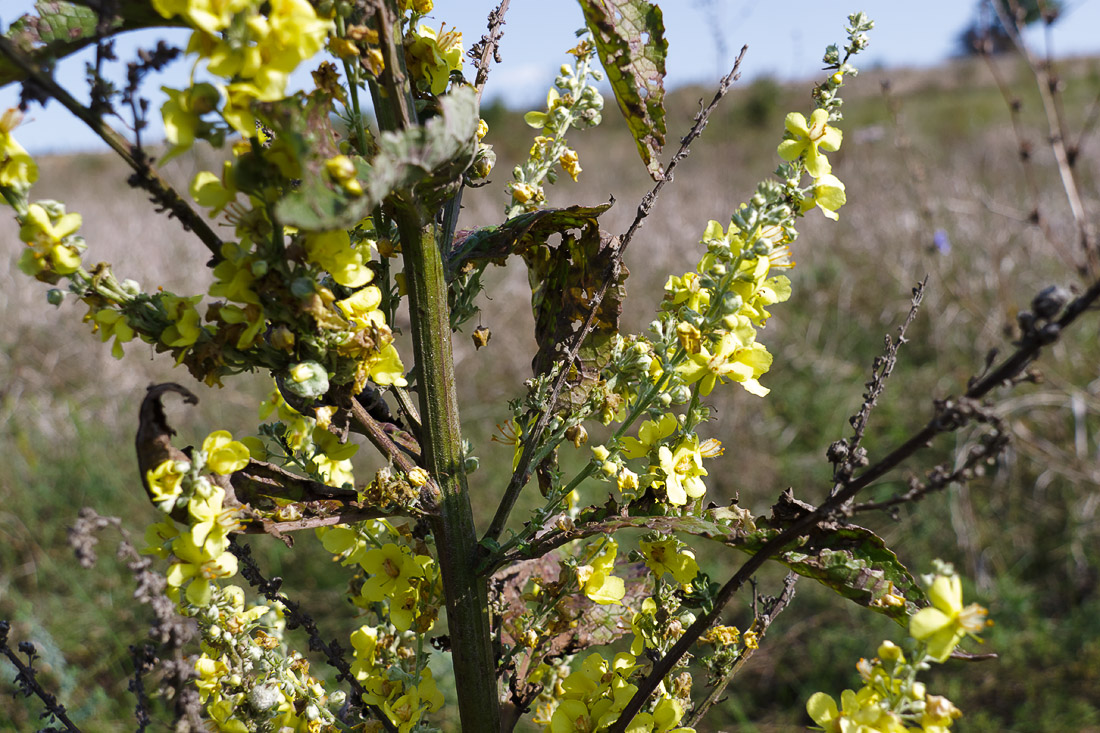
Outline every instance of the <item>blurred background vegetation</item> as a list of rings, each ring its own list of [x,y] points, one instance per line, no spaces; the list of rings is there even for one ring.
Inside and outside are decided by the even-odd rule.
[[[847,83],[843,148],[830,158],[849,195],[838,225],[811,213],[794,248],[793,297],[777,307],[762,339],[776,357],[763,400],[736,389],[719,390],[709,434],[722,439],[727,454],[712,464],[708,497],[720,504],[734,498],[759,515],[789,486],[800,500],[819,502],[831,483],[825,448],[847,434],[873,360],[908,311],[911,287],[928,275],[927,297],[864,442],[874,460],[929,419],[933,399],[961,393],[993,348],[1010,351],[1018,314],[1044,286],[1075,286],[1076,235],[1049,148],[1034,78],[1011,56],[997,67],[1021,103],[1020,129],[1031,144],[1029,160],[1022,162],[1007,106],[982,59],[963,59],[926,72],[869,72]],[[46,304],[44,287],[16,271],[17,228],[0,227],[0,447],[0,617],[13,621],[13,637],[37,643],[44,679],[87,732],[133,728],[127,647],[142,640],[149,616],[131,601],[132,583],[106,541],[96,570],[80,570],[66,545],[66,531],[83,505],[121,518],[136,542],[156,515],[141,492],[132,445],[139,402],[152,381],[178,381],[200,392],[198,408],[169,407],[180,445],[197,443],[216,427],[244,436],[255,432],[257,398],[271,388],[263,375],[245,375],[220,390],[206,389],[135,341],[119,363],[81,321],[83,307],[69,299],[59,309]],[[1100,731],[1100,459],[1100,348],[1095,317],[1087,317],[1037,363],[1042,379],[998,394],[999,411],[1014,435],[1012,450],[981,479],[888,515],[857,518],[883,535],[914,573],[928,572],[933,557],[953,561],[967,580],[966,597],[987,606],[995,622],[978,651],[1000,655],[993,662],[945,664],[927,680],[966,712],[957,731]],[[645,330],[668,276],[694,268],[707,219],[728,222],[730,211],[773,171],[786,112],[811,110],[810,83],[785,86],[765,79],[734,89],[660,200],[630,252],[626,330]],[[809,724],[802,707],[809,694],[856,686],[855,662],[903,630],[804,580],[794,601],[701,730],[778,732]],[[183,294],[205,292],[204,249],[125,186],[126,171],[106,155],[43,158],[35,196],[58,198],[83,215],[87,262],[110,261],[119,275]],[[471,483],[478,520],[486,525],[509,473],[512,448],[490,442],[529,373],[534,344],[525,271],[516,261],[491,271],[480,323],[493,331],[489,346],[475,352],[467,333],[455,336],[465,430],[482,462]],[[618,201],[600,223],[610,233],[623,232],[649,182],[622,123],[609,110],[603,127],[572,137],[584,169],[578,184],[561,182],[549,191],[551,205]],[[307,536],[291,552],[267,538],[250,540],[268,573],[286,578],[286,588],[319,618],[324,636],[345,639],[356,623],[343,593],[348,576]],[[483,110],[499,160],[491,186],[467,193],[462,228],[499,223],[504,205],[503,184],[531,142],[520,113],[496,107]],[[1100,89],[1100,59],[1081,59],[1061,65],[1063,109],[1071,130],[1092,129]],[[977,434],[963,433],[944,439],[874,490],[885,497],[936,463],[951,465]],[[1089,212],[1099,210],[1100,141],[1087,134],[1077,141],[1076,165]],[[671,142],[685,132],[707,89],[681,89],[669,96]],[[0,689],[0,728],[34,729],[38,707]],[[721,583],[743,558],[697,544],[705,570]],[[212,156],[174,160],[167,172],[183,185],[200,169],[216,169]],[[731,607],[729,622],[744,625],[751,617],[748,596]],[[777,593],[781,571],[761,574],[759,593]],[[372,467],[366,448],[357,459],[364,479]],[[597,483],[584,498],[596,503],[607,491]]]

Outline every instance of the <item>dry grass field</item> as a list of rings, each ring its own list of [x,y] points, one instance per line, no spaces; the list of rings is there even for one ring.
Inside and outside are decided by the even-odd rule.
[[[837,224],[807,215],[795,251],[792,300],[776,307],[762,339],[775,356],[765,400],[732,389],[720,398],[711,432],[725,443],[727,468],[712,472],[709,493],[717,501],[740,495],[742,504],[761,514],[786,486],[808,502],[824,496],[831,471],[824,450],[846,432],[883,339],[905,318],[912,286],[927,275],[927,296],[865,443],[874,458],[929,419],[933,399],[960,393],[992,348],[1010,351],[1018,313],[1046,285],[1078,286],[1074,227],[1049,146],[1034,81],[1018,63],[1007,59],[1001,68],[1022,101],[1022,128],[1033,149],[1025,171],[1006,106],[981,61],[961,61],[925,72],[869,72],[848,83],[844,146],[833,158],[834,171],[847,185],[848,201]],[[65,530],[82,505],[117,516],[138,539],[154,513],[141,493],[132,446],[138,404],[149,382],[178,381],[196,389],[189,376],[135,341],[117,362],[83,322],[80,304],[47,305],[44,287],[17,271],[17,227],[0,226],[0,540],[0,617],[12,620],[16,635],[39,643],[45,678],[88,732],[131,729],[126,650],[145,632],[144,610],[132,606],[128,577],[105,550],[97,570],[80,570],[65,545]],[[931,680],[965,711],[959,731],[1074,731],[1100,728],[1100,320],[1092,314],[1037,364],[1043,380],[998,395],[999,410],[1015,437],[1009,456],[968,487],[953,487],[891,517],[863,517],[921,573],[935,556],[955,562],[969,582],[966,594],[988,606],[996,622],[986,646],[999,660],[939,669]],[[763,81],[733,91],[656,207],[630,252],[626,329],[645,329],[668,277],[694,267],[707,219],[723,220],[773,170],[785,112],[810,109],[809,84],[786,87]],[[778,731],[808,724],[801,707],[808,694],[855,684],[854,662],[896,629],[805,581],[798,597],[712,718],[714,731]],[[119,275],[181,293],[206,292],[203,248],[126,186],[123,166],[103,155],[43,158],[35,196],[57,198],[84,215],[85,262],[110,261]],[[475,352],[466,333],[455,336],[466,431],[483,463],[471,479],[479,521],[488,522],[511,450],[489,441],[529,374],[533,340],[526,274],[518,261],[491,272],[481,322],[494,332],[489,347]],[[649,182],[624,128],[609,111],[604,127],[574,137],[584,170],[577,184],[561,182],[549,191],[553,205],[617,201],[601,223],[611,233],[623,232]],[[199,387],[200,405],[170,414],[182,442],[194,442],[216,427],[247,435],[256,430],[255,398],[270,385],[265,375],[246,375],[217,391]],[[504,207],[503,183],[532,135],[515,112],[489,109],[490,137],[500,157],[493,185],[467,193],[461,228],[499,223]],[[255,541],[272,575],[283,575],[315,611],[337,607],[345,581],[306,540],[294,554]],[[1067,63],[1062,105],[1072,131],[1094,123],[1091,110],[1100,90],[1100,59]],[[1076,166],[1092,221],[1100,210],[1100,138],[1085,135]],[[682,89],[670,98],[670,141],[685,131],[706,89]],[[35,713],[0,685],[0,729],[31,730]],[[915,474],[962,453],[973,433],[944,439],[908,468]],[[168,165],[167,174],[182,185],[214,160],[186,156]],[[328,636],[347,634],[343,610],[326,619]],[[714,578],[723,578],[728,557],[703,558]],[[877,489],[886,495],[906,480],[901,472]],[[949,252],[933,245],[937,229],[951,242]],[[1046,228],[1028,221],[1037,208]]]

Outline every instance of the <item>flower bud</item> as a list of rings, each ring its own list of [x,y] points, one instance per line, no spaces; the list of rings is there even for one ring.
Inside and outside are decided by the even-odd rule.
[[[248,701],[251,707],[258,712],[262,712],[270,709],[281,702],[283,696],[275,685],[266,684],[256,686],[248,693]]]
[[[288,371],[288,377],[284,382],[285,386],[291,393],[303,398],[312,399],[325,394],[329,388],[328,374],[324,367],[316,361],[307,361],[293,365]]]
[[[691,393],[691,389],[686,385],[679,385],[668,392],[672,402],[676,404],[684,404],[690,399]]]

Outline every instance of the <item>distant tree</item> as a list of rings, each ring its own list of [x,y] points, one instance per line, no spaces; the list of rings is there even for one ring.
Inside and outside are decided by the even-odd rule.
[[[1010,30],[1005,28],[1002,17],[994,3],[1003,11],[1004,17],[1014,20],[1018,29],[1041,21],[1047,24],[1053,24],[1062,14],[1065,5],[1059,0],[981,0],[976,7],[974,19],[962,30],[958,37],[958,53],[962,56],[974,55],[987,51],[994,54],[1003,53],[1012,49],[1013,45]]]

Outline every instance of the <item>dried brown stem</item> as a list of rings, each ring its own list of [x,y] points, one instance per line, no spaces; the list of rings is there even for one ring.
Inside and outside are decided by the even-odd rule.
[[[690,728],[698,727],[711,707],[719,701],[727,686],[755,653],[755,648],[744,646],[729,670],[710,690],[704,700],[695,707],[689,719],[683,723]],[[756,614],[752,629],[757,633],[757,644],[762,642],[768,629],[781,612],[787,608],[795,595],[795,586],[800,576],[792,572],[785,577],[783,590],[780,595],[769,601],[765,610],[761,613]]]
[[[510,0],[501,0],[500,5],[489,13],[487,27],[489,32],[473,45],[467,54],[475,63],[477,71],[474,85],[479,102],[488,78],[491,62],[502,63],[499,54],[499,44],[503,34],[503,27]]]
[[[1049,144],[1054,155],[1062,183],[1078,233],[1078,243],[1085,257],[1082,271],[1090,276],[1095,276],[1099,265],[1093,234],[1079,189],[1075,171],[1066,149],[1067,132],[1064,126],[1064,121],[1059,115],[1055,80],[1052,76],[1049,65],[1038,60],[1022,37],[1019,26],[1001,3],[993,2],[993,8],[1017,49],[1026,62],[1036,82],[1047,120]],[[1017,7],[1017,3],[1012,2],[1013,8]]]
[[[852,435],[846,440],[834,443],[829,452],[830,460],[834,462],[834,492],[848,480],[860,466],[865,464],[865,452],[860,446],[870,414],[884,390],[886,381],[891,374],[897,361],[897,355],[901,345],[907,342],[905,334],[915,319],[922,301],[927,280],[927,275],[913,290],[910,308],[905,321],[899,326],[896,340],[887,335],[884,340],[884,355],[875,358],[872,368],[872,379],[865,384],[867,391],[863,394],[864,400],[859,411],[850,418],[849,422],[853,429]]]
[[[42,89],[82,121],[117,153],[135,172],[134,180],[151,195],[155,203],[167,210],[180,221],[184,228],[195,233],[211,253],[216,261],[220,261],[222,241],[209,225],[151,165],[143,152],[137,149],[93,112],[78,101],[37,64],[28,58],[7,38],[0,36],[0,53],[8,58]]]

